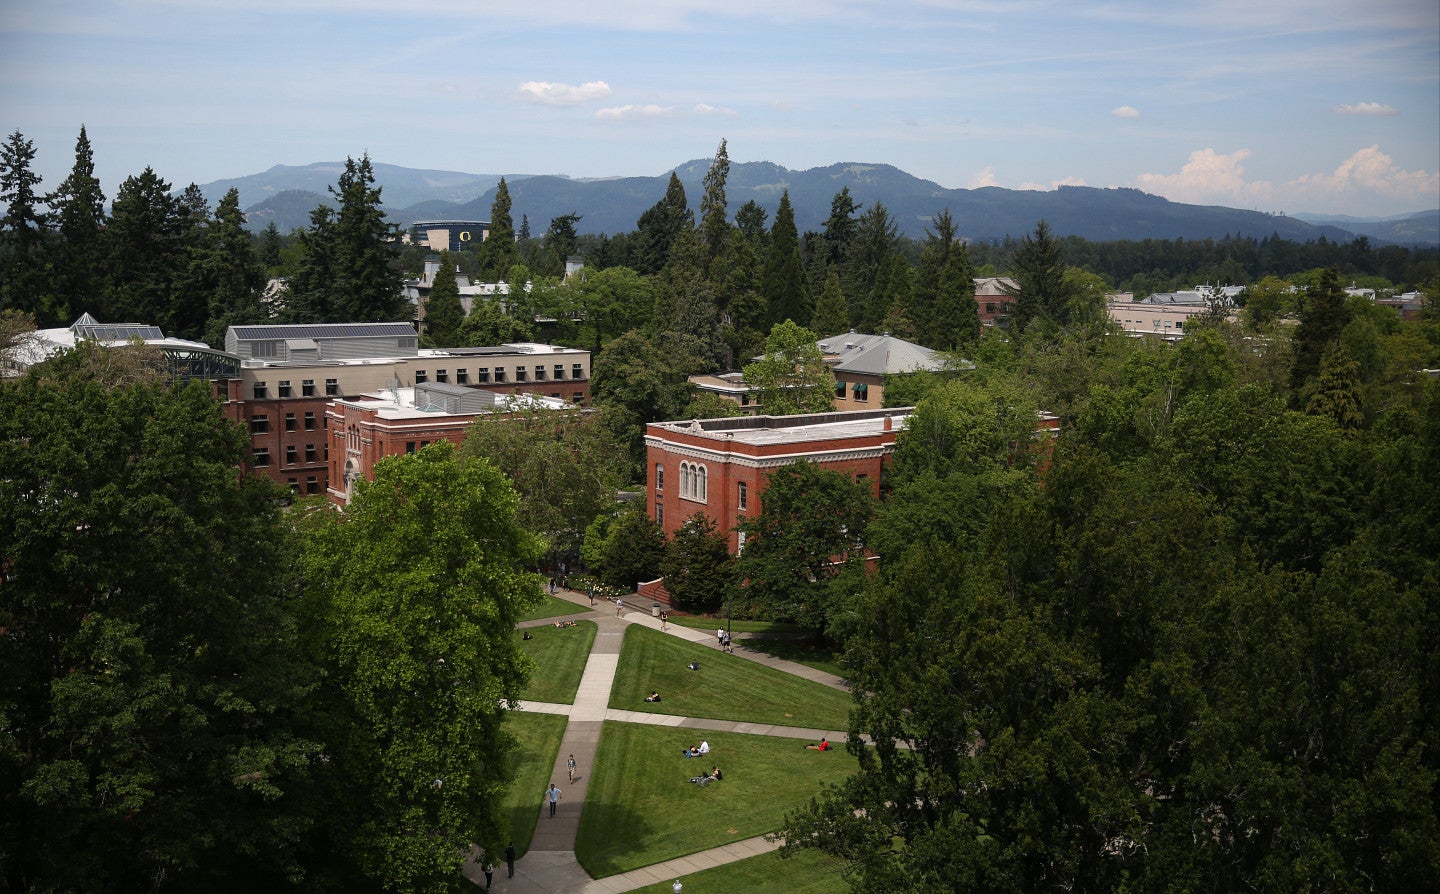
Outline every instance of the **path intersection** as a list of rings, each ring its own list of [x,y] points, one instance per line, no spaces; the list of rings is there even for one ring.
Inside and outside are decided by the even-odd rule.
[[[824,737],[841,746],[849,732],[707,719],[608,708],[626,627],[634,624],[660,631],[661,622],[648,611],[648,602],[630,603],[619,617],[598,604],[592,612],[587,595],[562,589],[555,596],[577,604],[577,615],[523,622],[519,627],[538,627],[573,618],[596,622],[598,629],[572,705],[525,702],[519,710],[569,716],[551,777],[564,786],[554,819],[540,815],[527,853],[516,862],[515,878],[508,878],[503,860],[496,865],[491,891],[503,894],[618,894],[775,850],[780,844],[758,836],[601,879],[591,879],[576,860],[574,849],[603,724],[606,720],[812,740]],[[839,677],[807,666],[743,648],[733,654],[833,688],[849,689]],[[671,624],[663,633],[716,648],[713,633]],[[464,865],[464,875],[484,889],[484,876],[473,859]],[[581,770],[575,782],[568,784],[567,759],[572,754]],[[537,814],[545,809],[537,796]]]

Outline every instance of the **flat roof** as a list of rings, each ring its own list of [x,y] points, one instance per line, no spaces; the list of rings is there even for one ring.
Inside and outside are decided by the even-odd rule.
[[[652,428],[714,440],[758,446],[875,436],[884,434],[886,420],[890,419],[891,431],[898,431],[913,411],[913,407],[786,416],[729,417],[721,419],[651,423]]]

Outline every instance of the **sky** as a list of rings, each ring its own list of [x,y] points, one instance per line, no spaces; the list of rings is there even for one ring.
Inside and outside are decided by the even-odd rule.
[[[1105,3],[1025,0],[351,0],[0,0],[0,127],[35,142],[42,190],[55,187],[71,169],[79,127],[86,126],[105,193],[148,166],[177,186],[368,154],[377,163],[485,174],[563,174],[575,177],[657,176],[691,159],[710,157],[724,137],[732,162],[769,161],[796,170],[842,162],[887,163],[951,189],[984,186],[1047,190],[1063,184],[1138,188],[1176,201],[1282,212],[1390,216],[1440,207],[1440,4],[1433,0],[1117,0]]]

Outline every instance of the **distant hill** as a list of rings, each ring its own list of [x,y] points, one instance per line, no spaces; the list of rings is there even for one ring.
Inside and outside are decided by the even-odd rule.
[[[1272,235],[1301,242],[1322,238],[1348,242],[1363,231],[1374,243],[1440,244],[1440,212],[1426,212],[1398,221],[1358,222],[1334,217],[1306,220],[1233,208],[1179,204],[1138,190],[1064,187],[1048,192],[997,188],[948,189],[885,164],[840,163],[797,172],[769,162],[732,163],[727,188],[730,214],[752,198],[773,216],[782,192],[788,188],[800,231],[819,230],[828,216],[832,197],[847,185],[860,206],[882,201],[903,234],[921,239],[934,214],[948,208],[963,235],[982,242],[1022,236],[1044,217],[1060,235],[1077,235],[1091,240],[1200,239],[1234,235],[1261,238]],[[633,230],[640,215],[664,195],[669,171],[655,176],[580,180],[555,175],[507,175],[515,223],[528,214],[533,233],[543,234],[551,218],[573,212],[583,215],[577,229],[583,233],[613,233]],[[387,212],[399,224],[434,218],[488,219],[499,175],[478,175],[374,165]],[[283,232],[308,224],[310,210],[327,196],[344,165],[332,163],[299,167],[277,166],[261,174],[201,186],[212,202],[232,186],[239,188],[250,229],[260,230],[272,219]],[[675,167],[693,210],[698,208],[702,181],[711,160],[698,158]]]
[[[1359,218],[1340,215],[1306,214],[1295,214],[1297,218],[1318,226],[1332,226],[1379,241],[1407,245],[1440,245],[1440,209],[1392,218]]]

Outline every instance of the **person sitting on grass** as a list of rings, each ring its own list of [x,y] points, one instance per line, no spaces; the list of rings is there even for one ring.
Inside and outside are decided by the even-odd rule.
[[[699,776],[693,777],[688,781],[702,787],[706,786],[711,782],[720,780],[722,776],[719,766],[715,766],[709,773]]]
[[[822,740],[816,744],[808,744],[803,747],[808,750],[827,751],[832,747],[826,738],[822,737]]]
[[[711,750],[707,740],[703,740],[695,751],[699,755],[708,754]]]
[[[644,699],[645,702],[650,703],[657,703],[661,701],[661,697],[658,691],[652,691],[651,695]]]
[[[712,769],[710,776],[713,780],[718,781],[722,779],[722,773],[717,764]]]

